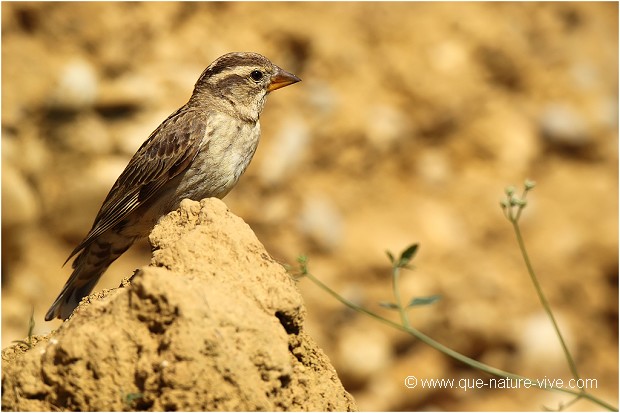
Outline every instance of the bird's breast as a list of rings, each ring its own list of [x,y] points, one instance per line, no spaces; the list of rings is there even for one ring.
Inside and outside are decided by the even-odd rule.
[[[180,197],[197,200],[208,197],[214,197],[223,198],[235,185],[248,166],[257,148],[260,136],[260,126],[258,122],[252,123],[241,121],[228,116],[220,115],[212,118],[208,123],[199,151],[181,181],[177,190]]]

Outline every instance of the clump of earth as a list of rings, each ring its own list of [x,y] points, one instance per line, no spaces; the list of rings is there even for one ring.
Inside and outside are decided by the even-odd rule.
[[[294,281],[282,266],[272,259],[247,225],[231,213],[220,200],[211,199],[200,202],[185,200],[179,209],[162,220],[149,237],[154,249],[151,265],[141,268],[122,287],[89,296],[62,327],[48,335],[34,337],[34,345],[17,344],[3,351],[2,404],[4,410],[35,411],[116,411],[128,409],[162,411],[290,411],[294,410],[347,411],[355,410],[354,400],[344,389],[328,359],[304,329],[305,308]]]

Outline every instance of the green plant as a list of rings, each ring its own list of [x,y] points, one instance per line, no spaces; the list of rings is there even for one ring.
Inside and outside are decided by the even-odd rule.
[[[144,394],[142,393],[127,393],[122,396],[122,401],[126,409],[131,410],[135,407],[134,406],[135,402],[144,398]]]
[[[563,410],[581,399],[585,399],[611,411],[618,411],[618,408],[591,394],[584,388],[576,390],[555,386],[547,382],[542,382],[516,374],[501,370],[466,356],[438,342],[412,326],[409,320],[408,312],[412,307],[431,304],[437,301],[440,297],[436,295],[411,299],[403,306],[398,282],[402,269],[410,269],[410,264],[419,248],[419,244],[413,244],[404,250],[397,259],[389,250],[387,254],[392,266],[392,289],[394,297],[394,302],[384,302],[378,303],[383,307],[397,311],[400,317],[400,324],[364,307],[358,305],[348,300],[323,283],[308,270],[308,258],[303,255],[298,258],[298,269],[297,276],[307,278],[323,290],[348,307],[356,311],[369,316],[389,326],[407,333],[448,356],[468,366],[499,378],[531,382],[531,387],[536,387],[544,390],[560,392],[573,396],[571,400],[560,405],[557,410]],[[567,346],[551,308],[539,283],[528,254],[519,224],[522,213],[527,204],[526,196],[535,186],[534,182],[526,180],[521,197],[515,196],[515,187],[509,187],[505,190],[506,198],[500,204],[506,217],[512,225],[523,260],[540,301],[554,328],[556,334],[561,344],[568,364],[574,379],[580,379],[574,359]]]
[[[21,344],[25,345],[29,348],[28,349],[32,348],[33,344],[33,333],[35,325],[34,314],[34,308],[33,306],[31,313],[31,315],[29,321],[29,326],[28,331],[27,340],[13,340],[13,343]]]

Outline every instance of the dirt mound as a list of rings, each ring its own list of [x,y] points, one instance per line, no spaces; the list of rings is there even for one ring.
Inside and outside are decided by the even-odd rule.
[[[230,410],[354,410],[354,400],[343,388],[329,360],[304,331],[304,306],[294,282],[282,267],[272,259],[247,225],[239,218],[231,214],[221,200],[211,199],[198,202],[185,200],[179,209],[162,220],[150,237],[154,250],[151,266],[140,269],[124,287],[91,296],[62,327],[45,337],[38,337],[34,346],[26,352],[22,344],[3,351],[2,409],[19,410]]]

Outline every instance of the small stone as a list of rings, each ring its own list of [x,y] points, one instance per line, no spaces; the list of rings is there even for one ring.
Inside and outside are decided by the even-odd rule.
[[[370,108],[367,118],[367,135],[370,142],[376,149],[383,151],[388,150],[395,142],[404,138],[408,135],[409,126],[405,115],[400,111],[389,105],[378,105]]]
[[[97,96],[98,86],[98,81],[96,72],[93,66],[87,61],[80,59],[76,59],[66,64],[59,74],[58,83],[50,99],[50,106],[55,109],[76,111],[93,105]]]
[[[466,48],[464,45],[453,41],[446,41],[433,48],[430,52],[429,59],[434,68],[444,73],[461,73],[466,70],[468,65],[472,63],[469,60]]]
[[[418,174],[428,185],[438,185],[447,182],[453,175],[452,165],[450,163],[444,151],[434,149],[430,149],[420,153],[416,168]]]
[[[307,198],[304,204],[299,220],[299,227],[301,232],[312,240],[321,248],[329,251],[334,250],[342,244],[344,223],[341,213],[336,209],[331,200],[326,197],[319,195],[314,195]]]
[[[519,343],[519,350],[522,356],[524,367],[534,369],[542,366],[546,369],[551,369],[560,368],[565,364],[566,360],[556,333],[549,319],[545,313],[540,312],[531,316],[524,320],[524,325],[520,332],[518,339]],[[561,314],[556,314],[556,318],[560,326],[560,329],[566,341],[572,341],[572,335],[569,326],[565,324]]]
[[[555,103],[549,105],[543,109],[540,119],[540,127],[544,139],[551,144],[561,147],[568,148],[577,148],[585,146],[591,143],[590,131],[587,123],[580,112],[576,110],[571,106],[561,103]]]
[[[364,381],[390,364],[391,358],[391,346],[389,340],[386,335],[376,330],[364,330],[350,329],[341,338],[338,344],[339,359],[343,366],[343,371],[352,376],[355,380]]]
[[[589,91],[599,86],[600,82],[600,74],[594,66],[585,62],[578,62],[580,63],[573,64],[570,69],[570,72],[574,80],[576,85],[581,88]]]

